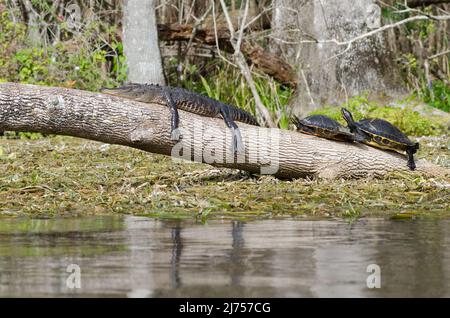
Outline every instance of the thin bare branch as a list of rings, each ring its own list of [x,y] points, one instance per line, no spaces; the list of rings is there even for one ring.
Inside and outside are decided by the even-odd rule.
[[[224,0],[220,0],[220,1],[229,30],[230,34],[230,42],[233,47],[235,52],[234,55],[235,60],[240,69],[242,74],[246,80],[249,87],[251,91],[255,101],[255,106],[258,118],[263,120],[268,127],[275,127],[275,124],[272,119],[271,115],[268,110],[263,104],[258,92],[247,63],[241,51],[240,44],[235,37],[235,31],[229,15],[227,7]],[[248,15],[248,7],[243,14]],[[244,23],[241,25],[244,26],[245,24],[246,17],[243,18]],[[246,5],[248,5],[248,0]]]
[[[449,54],[450,54],[450,50],[448,50],[438,53],[435,54],[428,57],[427,59],[431,59],[430,60],[444,55]]]
[[[242,18],[240,29],[238,31],[238,35],[237,40],[236,47],[240,49],[243,37],[244,31],[245,26],[248,14],[249,6],[249,0],[246,0],[245,5],[244,14]]]
[[[326,44],[333,43],[339,46],[347,46],[353,44],[353,43],[387,30],[398,27],[409,22],[421,20],[430,20],[443,21],[450,20],[450,15],[430,16],[432,15],[419,15],[411,17],[402,20],[395,23],[385,25],[381,27],[360,35],[351,39],[344,41],[340,41],[335,38],[326,40],[320,40],[316,39],[312,40],[288,41],[271,36],[274,39],[283,43],[290,44],[314,43],[321,44]]]

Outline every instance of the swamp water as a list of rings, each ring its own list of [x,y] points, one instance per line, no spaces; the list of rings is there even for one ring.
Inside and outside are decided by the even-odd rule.
[[[450,297],[450,220],[436,219],[403,220],[361,219],[352,223],[336,220],[309,221],[292,219],[262,220],[245,222],[212,220],[204,224],[187,221],[164,220],[130,216],[118,217],[87,217],[71,219],[0,219],[0,297],[30,296],[35,297],[99,296],[108,297],[298,297],[414,297],[425,296]]]

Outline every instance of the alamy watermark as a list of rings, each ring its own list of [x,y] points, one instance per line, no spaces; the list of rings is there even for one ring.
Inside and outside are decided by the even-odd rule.
[[[231,148],[233,137],[233,133],[231,129],[225,129],[225,137],[223,134],[223,130],[216,127],[206,126],[203,121],[199,120],[193,128],[193,131],[181,130],[182,139],[173,146],[171,153],[172,158],[176,161],[183,160],[228,166],[236,164],[259,167],[259,174],[275,174],[279,169],[280,130],[276,129],[271,129],[247,128],[241,131],[242,141],[245,145],[245,149],[239,153],[234,154]]]
[[[367,288],[371,289],[378,288],[376,289],[381,288],[381,269],[379,265],[375,264],[369,264],[366,269],[367,273],[372,273],[367,277],[366,282]]]
[[[74,3],[68,5],[65,9],[65,20],[69,29],[72,29],[77,30],[81,28],[82,24],[81,19],[82,21],[82,17],[81,10],[80,6]]]
[[[66,272],[70,273],[66,280],[66,284],[67,288],[72,289],[80,289],[81,287],[81,269],[79,265],[75,264],[71,264],[67,266],[66,271]]]

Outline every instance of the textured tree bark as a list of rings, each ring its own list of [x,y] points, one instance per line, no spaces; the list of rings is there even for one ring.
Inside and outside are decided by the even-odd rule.
[[[154,0],[138,1],[140,0],[124,0],[123,39],[124,53],[127,59],[128,71],[128,79],[130,82],[141,83],[165,84],[161,57],[158,40]]]
[[[231,134],[221,119],[203,117],[180,110],[180,127],[184,136],[180,143],[170,140],[170,112],[167,106],[142,103],[97,93],[61,88],[9,83],[0,83],[0,130],[30,131],[74,136],[114,144],[123,145],[165,155],[183,154],[182,158],[210,164],[214,166],[240,169],[255,173],[271,173],[279,178],[314,177],[337,178],[358,178],[372,176],[381,176],[393,171],[408,171],[405,156],[369,147],[364,145],[336,142],[296,132],[239,124],[245,147],[245,156],[237,158],[232,156],[230,150]],[[449,175],[450,169],[443,168],[419,159],[416,170],[432,176],[442,176]]]
[[[381,10],[374,0],[341,1],[337,0],[322,1],[318,0],[275,0],[272,18],[273,32],[271,46],[272,52],[282,56],[293,65],[299,65],[298,79],[299,85],[298,95],[293,104],[296,113],[305,114],[324,105],[338,104],[344,101],[349,97],[369,92],[373,97],[392,96],[397,97],[403,93],[402,85],[396,65],[387,46],[382,32],[355,42],[350,45],[337,45],[333,40],[344,42],[380,27],[381,20]]]

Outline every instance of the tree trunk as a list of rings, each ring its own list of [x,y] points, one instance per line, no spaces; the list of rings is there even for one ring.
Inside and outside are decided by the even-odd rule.
[[[161,57],[158,40],[155,11],[154,0],[138,1],[140,0],[124,0],[123,40],[124,52],[127,60],[128,70],[128,79],[130,82],[141,83],[165,84]]]
[[[349,97],[369,92],[371,96],[376,97],[389,95],[396,96],[403,91],[401,81],[395,63],[385,43],[384,36],[382,32],[355,42],[351,46],[335,44],[333,40],[344,42],[375,29],[380,26],[381,10],[372,0],[359,0],[353,1],[329,0],[325,1],[315,0],[275,0],[272,25],[273,33],[272,49],[277,53],[284,56],[292,65],[299,65],[298,79],[299,85],[298,95],[293,104],[296,113],[304,114],[323,105],[340,103]]]
[[[332,141],[291,131],[264,128],[239,123],[246,153],[243,157],[234,158],[230,152],[231,134],[221,118],[209,118],[186,112],[180,110],[180,128],[184,138],[179,142],[171,141],[170,122],[171,116],[169,108],[162,105],[141,103],[112,96],[72,89],[9,83],[0,83],[0,130],[34,132],[67,135],[95,140],[112,144],[118,144],[183,159],[207,163],[214,166],[240,169],[255,173],[269,173],[281,178],[312,177],[339,178],[358,178],[370,176],[382,176],[393,171],[409,171],[406,165],[406,156],[377,149],[363,145]],[[420,159],[417,163],[417,171],[433,176],[445,176],[450,174],[450,169],[433,165]]]
[[[38,21],[39,17],[37,13],[34,9],[32,4],[30,0],[24,0],[23,3],[27,16],[27,22],[28,38],[30,42],[33,46],[38,46],[41,44],[41,40],[40,29]]]

